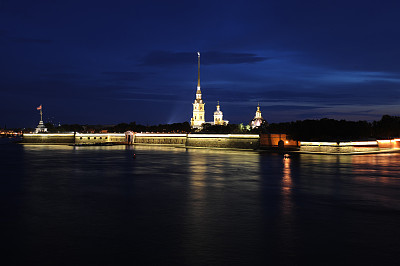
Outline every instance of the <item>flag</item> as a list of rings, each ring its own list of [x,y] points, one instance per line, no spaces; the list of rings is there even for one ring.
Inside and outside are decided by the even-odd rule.
[[[37,106],[37,110],[41,110],[42,109],[42,105],[41,104],[38,108]]]

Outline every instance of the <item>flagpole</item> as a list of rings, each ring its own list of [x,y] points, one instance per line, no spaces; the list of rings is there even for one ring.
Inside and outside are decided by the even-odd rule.
[[[39,106],[41,106],[40,113],[41,117],[41,121],[43,121],[42,116],[42,108],[43,110],[42,105]]]

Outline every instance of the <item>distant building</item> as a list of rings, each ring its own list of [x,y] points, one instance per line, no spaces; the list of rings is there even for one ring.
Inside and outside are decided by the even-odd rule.
[[[254,128],[258,127],[264,124],[267,124],[267,121],[263,118],[261,113],[259,104],[258,104],[256,113],[254,118],[251,120],[250,125],[253,129]]]
[[[44,125],[43,121],[41,120],[35,130],[35,133],[43,133],[47,132],[47,129]]]
[[[38,125],[35,130],[35,133],[43,133],[47,132],[47,128],[45,126],[43,122],[43,117],[42,106],[41,104],[38,108],[37,106],[37,110],[40,110],[40,113],[41,119]]]
[[[220,105],[218,100],[217,109],[214,113],[214,120],[213,124],[216,125],[226,125],[230,122],[227,120],[223,120],[223,113],[220,109]]]
[[[194,128],[201,128],[202,126],[205,122],[205,110],[204,108],[205,104],[202,99],[202,95],[200,87],[200,54],[198,51],[198,81],[196,94],[196,98],[193,104],[193,116],[192,116],[190,125]]]

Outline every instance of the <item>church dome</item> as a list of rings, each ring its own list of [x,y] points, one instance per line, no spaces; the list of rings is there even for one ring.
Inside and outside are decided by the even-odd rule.
[[[217,109],[214,113],[214,115],[223,115],[223,113],[220,109],[219,101],[218,100]]]
[[[258,127],[268,122],[263,118],[260,110],[260,106],[258,104],[257,109],[255,116],[251,121],[250,124],[252,128]]]
[[[214,113],[214,115],[222,115],[223,114],[222,111],[218,110],[217,109]]]
[[[251,127],[253,128],[261,126],[265,121],[263,118],[255,118],[251,120]]]

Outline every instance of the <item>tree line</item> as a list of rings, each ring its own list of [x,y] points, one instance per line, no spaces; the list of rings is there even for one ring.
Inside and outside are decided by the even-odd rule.
[[[328,119],[326,118],[318,120],[307,120],[283,123],[276,123],[268,125],[268,133],[287,133],[292,139],[306,141],[337,141],[352,140],[383,139],[400,137],[400,117],[385,115],[378,121],[369,122],[367,121],[352,121]]]
[[[138,124],[137,125],[135,121],[130,123],[120,123],[116,125],[87,125],[71,124],[67,124],[59,126],[55,126],[50,123],[46,123],[45,125],[48,129],[49,132],[91,132],[98,133],[106,130],[108,132],[122,133],[127,131],[140,132],[149,132],[172,133],[187,133],[191,132],[191,128],[188,122],[168,124],[163,124],[147,126]]]
[[[291,122],[264,124],[257,128],[252,129],[250,126],[241,124],[215,125],[205,124],[202,130],[191,129],[189,122],[167,124],[163,124],[147,126],[138,124],[136,122],[126,123],[122,123],[110,126],[98,125],[85,125],[73,124],[56,127],[49,123],[46,126],[50,132],[100,132],[104,130],[108,132],[124,132],[128,131],[139,132],[178,133],[214,133],[227,134],[231,133],[248,134],[273,133],[285,133],[292,139],[306,141],[334,141],[355,140],[381,138],[393,138],[400,137],[400,117],[385,115],[378,121],[369,122],[367,121],[351,121],[330,119],[326,118],[317,120],[300,120]]]

